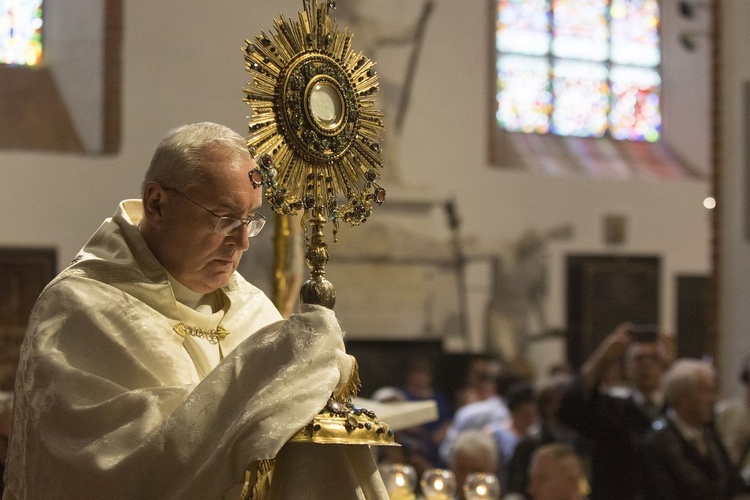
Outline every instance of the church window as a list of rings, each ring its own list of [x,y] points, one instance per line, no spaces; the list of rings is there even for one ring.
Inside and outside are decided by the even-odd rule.
[[[0,0],[0,64],[34,66],[41,64],[43,51],[42,36],[43,13],[42,0]]]
[[[495,120],[498,126],[507,131],[579,137],[611,137],[615,139],[654,142],[659,139],[661,127],[660,92],[659,6],[657,0],[497,0],[495,40],[496,59]]]

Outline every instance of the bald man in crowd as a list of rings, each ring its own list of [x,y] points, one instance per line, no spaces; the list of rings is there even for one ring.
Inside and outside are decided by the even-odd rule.
[[[529,484],[527,490],[532,500],[581,500],[582,496],[581,486],[586,484],[583,468],[580,458],[570,446],[560,443],[551,443],[539,447],[532,456],[529,474]]]

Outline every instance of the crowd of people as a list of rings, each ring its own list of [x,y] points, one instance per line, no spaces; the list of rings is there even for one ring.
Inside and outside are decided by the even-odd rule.
[[[439,420],[428,427],[402,430],[398,435],[406,450],[400,455],[421,474],[428,468],[446,468],[453,471],[460,489],[463,479],[472,472],[493,473],[499,478],[504,499],[685,500],[750,498],[750,354],[740,374],[745,393],[735,398],[718,402],[715,368],[706,360],[677,358],[674,337],[657,331],[651,336],[636,335],[635,324],[622,324],[609,334],[578,370],[558,366],[540,383],[534,383],[533,377],[489,356],[478,356],[466,371],[464,385],[452,395],[453,407],[439,406]],[[420,360],[423,387],[420,392],[443,400],[447,397],[432,385],[432,378],[424,373],[426,364]]]

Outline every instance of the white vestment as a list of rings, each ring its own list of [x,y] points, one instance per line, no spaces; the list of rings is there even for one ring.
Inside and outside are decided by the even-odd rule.
[[[231,490],[235,493],[249,464],[276,456],[286,441],[322,409],[332,392],[349,378],[341,332],[333,312],[319,306],[307,306],[284,322],[266,296],[236,273],[221,291],[223,310],[219,322],[230,334],[218,346],[202,338],[178,335],[172,328],[180,322],[190,323],[177,304],[167,273],[150,252],[136,225],[143,213],[140,200],[127,200],[95,233],[71,265],[48,286],[37,300],[23,345],[17,374],[14,419],[6,472],[6,498],[129,499],[218,499]],[[340,498],[362,498],[362,487]]]

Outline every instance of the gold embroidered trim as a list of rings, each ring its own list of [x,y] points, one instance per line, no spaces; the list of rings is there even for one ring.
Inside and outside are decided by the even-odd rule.
[[[357,395],[361,387],[361,382],[359,374],[358,363],[356,359],[352,357],[353,362],[351,371],[347,382],[343,389],[337,395],[333,395],[331,398],[340,403],[350,403]]]
[[[205,377],[205,374],[196,361],[191,352],[188,348],[186,344],[182,343],[185,350],[188,354],[198,374],[202,381]]]
[[[240,499],[259,500],[263,500],[270,497],[270,489],[275,463],[275,459],[265,459],[258,461],[257,470],[256,469],[254,484],[250,484],[251,479],[246,474],[246,481]]]
[[[187,335],[205,339],[211,344],[215,345],[224,340],[230,333],[220,325],[215,329],[206,330],[196,327],[187,325],[183,322],[180,322],[173,327],[174,331],[183,338]]]

